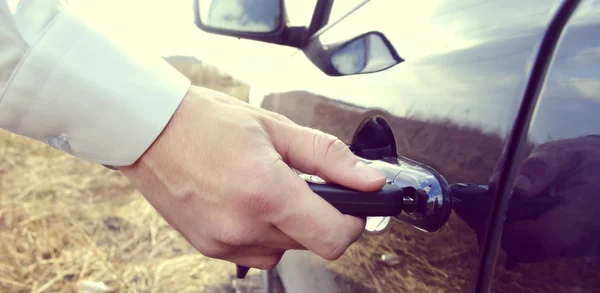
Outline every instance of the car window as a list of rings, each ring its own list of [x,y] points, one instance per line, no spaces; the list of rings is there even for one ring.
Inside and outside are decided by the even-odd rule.
[[[372,30],[383,33],[405,61],[389,69],[376,73],[336,77],[328,76],[315,67],[303,53],[297,53],[287,62],[282,62],[264,77],[264,82],[252,84],[251,102],[270,110],[282,113],[297,123],[333,134],[350,144],[357,128],[373,116],[386,119],[393,130],[398,154],[427,165],[441,173],[450,184],[467,183],[479,196],[465,197],[461,205],[456,204],[447,225],[435,235],[424,234],[401,222],[394,224],[390,232],[379,236],[365,236],[341,259],[330,264],[341,283],[354,285],[366,292],[468,292],[479,256],[479,241],[483,235],[490,204],[490,195],[485,188],[493,174],[520,104],[529,68],[548,21],[555,10],[557,1],[529,1],[526,5],[521,1],[472,1],[462,5],[453,5],[454,1],[421,2],[388,0],[371,1],[317,38],[324,46],[347,41]]]
[[[600,61],[600,39],[591,36],[600,34],[600,1],[584,1],[573,16],[565,32],[557,52],[528,133],[529,149],[524,159],[520,161],[520,170],[512,194],[537,199],[538,205],[526,207],[533,210],[555,198],[558,204],[533,218],[519,221],[507,221],[502,238],[502,249],[494,277],[493,292],[597,292],[600,284],[600,249],[600,143]],[[508,214],[513,213],[525,206],[509,206]]]

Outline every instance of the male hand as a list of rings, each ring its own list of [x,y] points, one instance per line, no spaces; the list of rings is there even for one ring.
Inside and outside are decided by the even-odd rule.
[[[290,167],[357,190],[372,191],[380,189],[386,181],[383,174],[359,162],[343,142],[330,135],[297,125],[280,115],[252,106],[220,93],[202,88],[192,87],[165,129],[143,156],[132,166],[121,168],[122,173],[134,183],[157,211],[199,251],[204,255],[255,268],[268,269],[275,267],[286,249],[308,249],[328,260],[339,258],[349,246],[359,238],[364,228],[365,220],[342,214],[310,190],[308,186]]]
[[[569,255],[583,256],[590,252],[585,248],[600,243],[600,174],[600,136],[585,136],[577,138],[560,140],[546,143],[535,148],[529,156],[522,163],[515,184],[515,190],[518,194],[531,197],[538,196],[551,187],[555,189],[555,195],[561,198],[561,204],[540,216],[538,219],[507,223],[504,230],[502,241],[502,246],[512,260],[518,262],[534,262]]]

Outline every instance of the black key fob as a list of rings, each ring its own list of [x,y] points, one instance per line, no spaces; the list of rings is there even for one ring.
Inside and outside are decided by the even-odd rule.
[[[317,176],[304,174],[300,175],[307,183],[312,191],[328,202],[343,214],[359,217],[395,216],[403,212],[405,191],[404,189],[390,183],[386,183],[381,190],[370,192],[363,192],[351,189],[335,184],[327,183]]]

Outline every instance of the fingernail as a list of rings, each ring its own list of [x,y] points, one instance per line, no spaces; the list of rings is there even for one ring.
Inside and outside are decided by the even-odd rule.
[[[360,161],[358,161],[354,166],[354,170],[358,173],[366,180],[370,182],[382,180],[385,180],[385,175],[379,171],[375,169],[370,167],[366,164]]]
[[[531,192],[532,186],[533,185],[531,181],[527,176],[523,175],[518,175],[515,181],[515,189],[516,189],[520,192],[527,194]]]

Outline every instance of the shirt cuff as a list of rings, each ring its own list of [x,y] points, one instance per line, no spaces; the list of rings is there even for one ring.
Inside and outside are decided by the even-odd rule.
[[[56,146],[56,139],[66,140],[62,145],[63,150],[81,158],[107,165],[120,166],[131,165],[143,154],[165,127],[189,88],[190,81],[157,55],[146,56],[144,48],[128,47],[116,43],[64,10],[59,13],[24,58],[14,74],[0,103],[0,126],[10,131]]]

